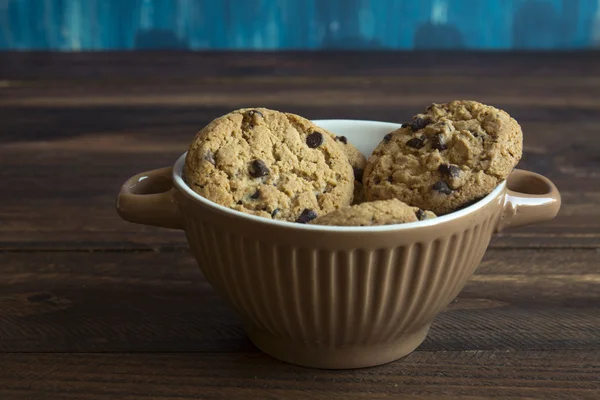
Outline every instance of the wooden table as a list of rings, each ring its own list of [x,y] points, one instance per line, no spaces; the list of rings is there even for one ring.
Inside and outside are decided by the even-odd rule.
[[[38,54],[3,53],[0,62],[0,399],[236,399],[378,399],[491,398],[600,399],[600,53],[475,54],[471,53],[348,53],[246,54],[242,53]],[[442,102],[459,98],[472,98],[504,108],[523,124],[526,148],[520,167],[548,175],[563,193],[563,208],[552,222],[508,231],[494,238],[481,266],[455,302],[435,321],[428,338],[418,350],[402,360],[381,367],[347,371],[320,371],[284,364],[258,352],[246,338],[239,319],[207,284],[188,251],[183,233],[134,225],[120,220],[113,207],[120,184],[133,173],[172,164],[199,128],[215,117],[238,107],[260,105],[290,111],[311,118],[355,118],[402,122],[431,102]]]

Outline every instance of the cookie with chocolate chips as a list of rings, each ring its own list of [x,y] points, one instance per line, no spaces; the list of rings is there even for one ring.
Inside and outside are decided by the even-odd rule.
[[[189,148],[184,165],[183,176],[190,188],[202,196],[214,202],[233,209],[266,218],[306,223],[321,215],[350,204],[353,197],[355,174],[342,147],[333,134],[318,127],[308,120],[296,115],[262,108],[236,110],[212,121],[198,133]]]
[[[369,202],[365,202],[358,205],[348,206],[319,217],[313,220],[310,224],[337,226],[370,226],[399,224],[424,220],[437,217],[430,211],[420,209],[417,207],[412,207],[397,199],[391,199]]]
[[[354,175],[354,195],[353,204],[361,204],[364,200],[364,189],[362,181],[367,159],[356,147],[351,144],[345,136],[336,136],[335,138],[346,155],[353,169]]]
[[[518,123],[505,112],[496,108],[473,101],[455,101],[445,104],[432,104],[424,113],[416,115],[411,122],[388,135],[373,152],[366,166],[363,179],[367,200],[377,200],[397,198],[413,206],[431,210],[439,215],[446,214],[488,194],[511,173],[522,156],[522,130]]]

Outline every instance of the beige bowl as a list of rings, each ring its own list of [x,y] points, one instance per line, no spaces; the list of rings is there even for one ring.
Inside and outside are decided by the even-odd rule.
[[[171,167],[143,173],[130,178],[123,186],[117,200],[117,211],[126,221],[184,230],[193,253],[207,280],[242,316],[249,337],[257,347],[276,358],[299,365],[323,368],[352,368],[372,366],[390,362],[408,354],[420,345],[425,338],[433,320],[460,292],[484,255],[492,234],[503,229],[552,219],[560,208],[560,194],[547,178],[531,172],[515,170],[508,180],[479,202],[464,209],[435,219],[405,224],[371,227],[339,227],[307,225],[265,219],[235,211],[208,201],[188,188],[181,176],[185,154]],[[368,156],[385,134],[398,128],[398,124],[368,121],[320,120],[316,124],[337,134],[344,135]]]

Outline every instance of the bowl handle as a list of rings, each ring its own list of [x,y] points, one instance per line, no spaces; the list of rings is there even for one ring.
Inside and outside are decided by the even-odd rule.
[[[496,233],[502,230],[549,220],[556,216],[560,208],[561,202],[561,197],[559,192],[555,185],[547,178],[534,172],[517,169],[511,173],[507,180],[507,191],[504,198],[503,213],[496,227]]]
[[[182,218],[173,195],[174,191],[172,177],[172,167],[167,167],[138,174],[128,179],[123,185],[117,197],[116,208],[120,218],[130,222],[174,229],[183,229]]]

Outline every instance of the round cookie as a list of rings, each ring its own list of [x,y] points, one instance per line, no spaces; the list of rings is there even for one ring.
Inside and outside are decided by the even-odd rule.
[[[197,134],[189,149],[184,166],[184,179],[193,190],[205,198],[222,205],[240,211],[268,218],[306,223],[320,215],[350,204],[352,200],[354,174],[346,156],[332,134],[318,127],[308,120],[296,115],[262,108],[236,110],[212,121]]]
[[[522,131],[518,123],[505,112],[496,108],[472,101],[455,101],[445,104],[432,104],[425,113],[416,115],[412,122],[386,136],[368,160],[364,181],[367,200],[375,200],[397,198],[411,205],[430,210],[439,215],[448,213],[474,202],[488,194],[511,173],[522,156]]]
[[[410,206],[397,199],[391,199],[369,202],[365,202],[358,205],[348,206],[319,217],[312,221],[311,224],[337,226],[370,226],[400,224],[433,218],[437,217],[434,213]]]
[[[354,172],[354,198],[352,204],[359,204],[363,202],[365,198],[364,189],[362,181],[365,167],[366,167],[367,159],[356,147],[351,144],[345,136],[335,136],[336,141],[338,142],[346,155]]]

